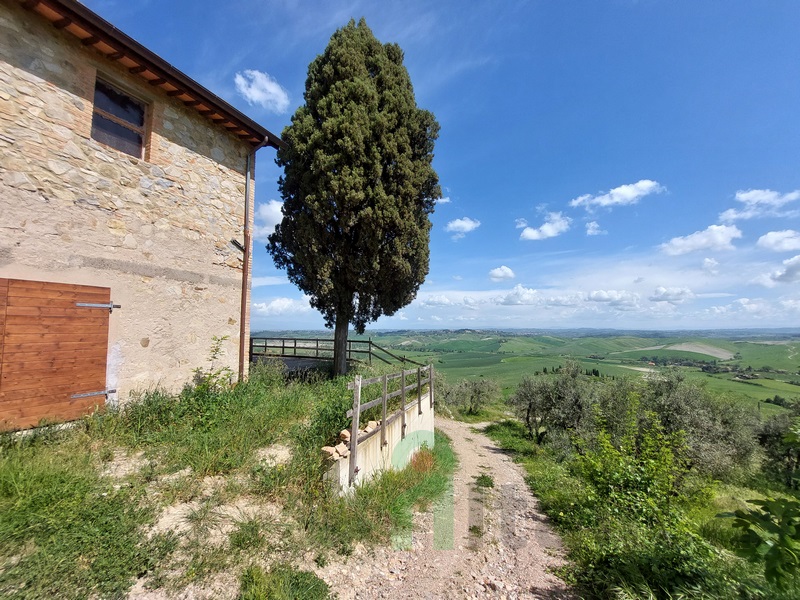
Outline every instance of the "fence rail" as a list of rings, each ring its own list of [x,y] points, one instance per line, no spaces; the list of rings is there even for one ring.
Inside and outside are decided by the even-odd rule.
[[[260,357],[291,358],[329,360],[333,359],[334,347],[334,340],[330,338],[288,338],[250,337],[250,362]],[[352,340],[348,339],[346,349],[347,361],[361,360],[372,364],[373,358],[387,364],[391,364],[392,359],[404,364],[408,363],[419,366],[425,366],[420,363],[411,359],[397,355],[376,344],[371,340]]]
[[[423,388],[427,384],[430,407],[434,405],[434,382],[435,378],[433,364],[408,370],[404,369],[398,373],[390,374],[364,379],[359,375],[347,387],[354,392],[353,408],[346,413],[347,417],[352,417],[350,440],[349,469],[349,484],[353,485],[358,469],[358,445],[380,432],[382,448],[386,445],[386,431],[388,426],[400,417],[402,421],[401,430],[401,440],[406,436],[406,412],[416,404],[419,416],[422,412]],[[377,428],[364,432],[360,432],[360,419],[363,412],[378,406],[382,406],[382,418]],[[382,392],[378,398],[361,404],[362,388],[377,384],[382,384]],[[401,397],[400,407],[387,416],[387,402],[397,396]],[[389,382],[400,378],[400,389],[388,393]],[[406,383],[408,377],[415,377],[411,384]],[[413,398],[410,402],[406,399],[410,396]]]

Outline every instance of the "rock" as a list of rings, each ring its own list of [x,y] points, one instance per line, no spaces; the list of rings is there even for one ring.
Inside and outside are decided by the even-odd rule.
[[[346,430],[342,430],[339,435],[339,437],[340,441],[346,444],[349,444],[351,438],[351,434],[350,431]]]
[[[321,449],[324,458],[333,460],[337,456],[337,452],[335,448],[330,446],[326,446]]]
[[[336,451],[340,456],[345,457],[349,456],[350,452],[349,448],[345,444],[340,442],[335,448]]]

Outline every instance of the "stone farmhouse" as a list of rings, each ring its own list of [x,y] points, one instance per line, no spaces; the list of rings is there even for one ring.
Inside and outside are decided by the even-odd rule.
[[[282,145],[280,139],[75,0],[1,0],[0,13],[0,428],[25,428],[46,420],[75,420],[105,402],[126,402],[131,392],[160,386],[175,391],[192,378],[194,368],[206,368],[213,337],[226,337],[216,368],[226,366],[241,377],[247,373],[255,152],[261,147]]]

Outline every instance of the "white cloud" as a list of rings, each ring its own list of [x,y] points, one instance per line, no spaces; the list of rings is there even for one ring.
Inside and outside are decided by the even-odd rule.
[[[256,104],[273,113],[278,114],[284,113],[288,110],[290,101],[287,91],[272,77],[268,73],[255,70],[245,70],[236,73],[234,79],[236,88],[240,95],[251,105]]]
[[[451,306],[455,304],[447,296],[443,295],[432,295],[421,302],[422,305],[426,307],[432,307]]]
[[[540,303],[541,299],[539,292],[535,289],[526,288],[518,283],[508,294],[498,299],[496,303],[504,305],[532,305]]]
[[[252,307],[255,313],[260,316],[280,316],[304,313],[311,310],[308,296],[303,296],[300,300],[284,297],[275,298],[267,302],[257,303],[253,303]]]
[[[493,269],[489,272],[489,276],[492,281],[498,282],[500,281],[514,279],[515,275],[512,269],[504,265],[497,268]]]
[[[520,228],[524,228],[528,226],[528,221],[524,218],[519,218],[515,220],[515,228],[519,229]]]
[[[590,194],[586,194],[574,199],[569,203],[571,207],[583,206],[588,210],[595,206],[604,207],[610,207],[636,204],[642,198],[648,195],[664,192],[667,189],[657,182],[652,180],[644,179],[632,184],[626,184],[613,189],[606,193],[601,193],[595,196]]]
[[[671,304],[679,304],[691,299],[696,295],[688,288],[670,287],[668,288],[660,286],[655,289],[653,294],[648,299],[654,302],[667,302]]]
[[[541,240],[555,237],[569,230],[572,219],[568,217],[563,216],[561,212],[552,212],[547,215],[545,223],[540,228],[525,227],[520,236],[520,240]]]
[[[595,220],[590,222],[586,223],[586,236],[604,235],[608,233],[607,231],[601,230],[599,225]]]
[[[442,321],[442,318],[438,316],[435,315],[430,317],[430,319],[433,321],[439,322]]]
[[[603,303],[620,310],[631,310],[639,307],[639,295],[625,290],[598,290],[590,292],[587,296],[587,301]]]
[[[452,239],[456,240],[464,237],[468,233],[476,229],[481,225],[480,221],[472,219],[468,217],[465,217],[448,222],[445,228],[445,232],[453,233]]]
[[[447,197],[443,197],[437,200],[436,202],[437,206],[439,204],[446,204],[451,203],[451,199],[448,195]]]
[[[276,225],[281,222],[283,216],[281,212],[282,202],[275,200],[269,200],[268,202],[259,204],[255,212],[254,219],[254,229],[253,233],[255,240],[263,243],[267,243],[269,235],[274,232]]]
[[[710,258],[704,258],[702,265],[704,270],[713,275],[717,275],[719,272],[718,267],[719,263],[716,259]]]
[[[800,250],[800,232],[792,230],[784,230],[782,231],[773,231],[761,236],[758,241],[757,245],[766,249],[778,252],[793,251]]]
[[[696,232],[687,236],[673,238],[668,242],[660,245],[660,249],[667,255],[676,256],[700,250],[733,250],[732,239],[742,238],[742,233],[736,226],[718,225],[711,225],[705,230]]]
[[[770,279],[775,282],[784,283],[795,283],[800,282],[800,254],[791,258],[783,261],[784,269],[776,272],[770,275]]]
[[[736,200],[744,204],[744,208],[740,209],[733,208],[727,210],[720,214],[720,221],[727,222],[763,217],[787,217],[799,215],[798,211],[783,211],[779,209],[800,198],[800,189],[786,194],[781,194],[772,190],[756,190],[737,191],[735,196]]]
[[[398,319],[402,321],[408,320],[408,318],[405,312],[404,311],[400,311],[397,316]]]
[[[252,286],[253,288],[285,284],[289,282],[285,277],[271,276],[263,276],[259,277],[252,277]]]

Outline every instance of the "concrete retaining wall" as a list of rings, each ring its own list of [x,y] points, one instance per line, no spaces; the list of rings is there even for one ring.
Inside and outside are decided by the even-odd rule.
[[[356,465],[358,470],[355,480],[355,486],[368,481],[387,469],[402,469],[408,464],[413,454],[425,444],[431,449],[434,445],[434,411],[428,394],[423,394],[422,399],[422,414],[419,414],[417,399],[406,406],[406,434],[402,436],[402,419],[398,417],[388,425],[386,433],[386,444],[381,447],[381,436],[379,432],[358,445]],[[349,456],[336,458],[326,474],[326,479],[337,485],[343,490],[349,489]]]

